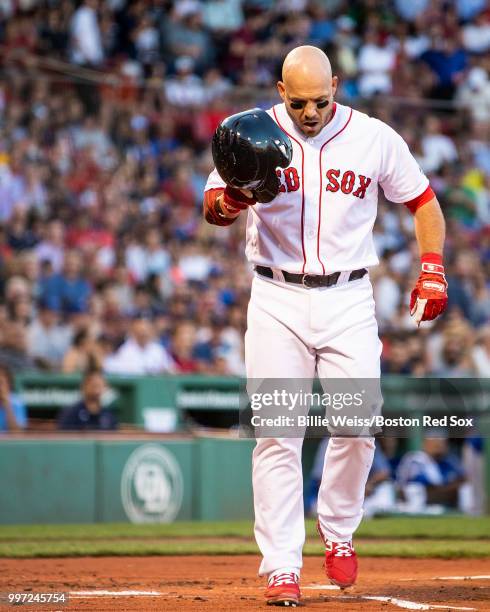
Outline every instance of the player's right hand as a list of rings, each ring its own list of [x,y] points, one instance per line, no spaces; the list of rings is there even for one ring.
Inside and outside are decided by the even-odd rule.
[[[235,188],[228,185],[224,191],[223,203],[228,212],[238,212],[241,210],[246,210],[250,206],[256,204],[256,200],[252,192],[248,190]]]

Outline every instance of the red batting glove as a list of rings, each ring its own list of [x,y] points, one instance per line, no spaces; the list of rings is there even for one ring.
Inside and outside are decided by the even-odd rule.
[[[415,287],[411,293],[410,306],[410,313],[414,318],[418,327],[421,321],[432,320],[441,314],[446,309],[448,301],[447,290],[447,283],[445,278],[444,269],[442,262],[442,256],[436,253],[427,253],[421,256],[421,272]]]
[[[223,205],[227,212],[231,214],[237,213],[242,210],[246,210],[250,206],[256,204],[256,199],[248,197],[239,189],[228,186],[224,189]]]

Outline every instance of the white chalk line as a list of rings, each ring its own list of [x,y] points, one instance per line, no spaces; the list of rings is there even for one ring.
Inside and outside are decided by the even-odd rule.
[[[390,603],[396,606],[404,609],[425,611],[438,609],[445,610],[470,611],[476,610],[476,608],[468,607],[454,606],[450,604],[440,605],[420,603],[387,596],[367,596],[363,595],[357,596],[345,596],[341,595],[338,599],[347,600],[369,600]],[[104,597],[161,597],[169,594],[161,591],[149,591],[127,590],[122,591],[102,590],[83,590],[79,591],[71,591],[69,594],[70,598],[75,599],[95,598]],[[340,590],[336,585],[315,585],[302,586],[302,590]]]
[[[438,609],[465,611],[473,611],[477,608],[469,607],[463,607],[453,606],[450,604],[441,605],[420,603],[387,596],[372,596],[362,595],[356,596],[342,595],[337,598],[345,600],[370,600],[390,603],[398,607],[410,610],[422,610],[422,611]],[[322,590],[326,589],[331,590],[340,590],[339,586],[328,584],[330,585],[313,585],[303,586],[302,590],[310,589],[311,590]]]
[[[370,600],[389,603],[401,608],[411,610],[420,610],[424,611],[436,609],[466,611],[473,611],[477,608],[454,606],[450,604],[440,605],[420,603],[387,596],[361,596],[356,597],[354,596],[340,596],[339,599],[355,600],[357,599]]]
[[[488,580],[490,579],[490,575],[481,575],[479,576],[454,576],[436,577],[435,580]]]
[[[432,577],[427,580],[437,581],[438,580],[458,580],[462,581],[467,580],[490,580],[490,575],[477,575],[475,576],[450,576]],[[403,578],[398,581],[416,582],[420,582],[421,578]]]

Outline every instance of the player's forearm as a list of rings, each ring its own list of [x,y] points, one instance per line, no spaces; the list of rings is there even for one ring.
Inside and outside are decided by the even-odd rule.
[[[212,189],[205,192],[203,205],[204,209],[204,216],[207,222],[214,225],[222,226],[226,226],[230,225],[238,218],[240,211],[236,212],[231,211],[223,204],[224,193],[224,189]]]
[[[443,251],[445,236],[445,221],[439,204],[436,198],[434,198],[416,210],[414,217],[415,221],[415,233],[419,249],[420,255],[427,253],[437,253],[442,255]]]
[[[435,196],[424,204],[418,207],[415,212],[415,232],[420,254],[421,271],[419,277],[410,297],[410,313],[418,327],[422,321],[433,320],[444,312],[448,304],[447,283],[444,272],[443,257],[443,251],[445,235],[445,222],[439,204]]]

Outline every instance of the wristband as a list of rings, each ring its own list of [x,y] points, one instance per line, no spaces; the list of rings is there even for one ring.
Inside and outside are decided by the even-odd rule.
[[[443,266],[443,258],[441,254],[433,252],[428,252],[421,255],[421,263],[431,263]]]
[[[443,260],[442,255],[437,253],[430,252],[422,254],[421,259],[421,266],[422,272],[432,273],[439,274],[444,276],[444,271]]]

